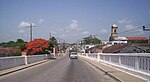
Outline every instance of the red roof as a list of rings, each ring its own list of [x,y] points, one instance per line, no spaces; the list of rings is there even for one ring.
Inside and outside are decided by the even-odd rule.
[[[118,50],[126,47],[132,45],[130,44],[117,44],[113,45],[104,49],[102,52],[105,53],[112,53]]]
[[[148,38],[146,37],[125,37],[129,40],[148,40]]]

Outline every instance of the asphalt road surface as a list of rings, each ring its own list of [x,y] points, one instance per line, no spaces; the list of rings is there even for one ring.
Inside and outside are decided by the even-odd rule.
[[[77,59],[69,59],[68,56],[65,56],[65,57],[52,61],[50,61],[40,65],[25,69],[11,74],[3,76],[0,77],[0,82],[116,82],[108,76],[106,75],[102,72],[86,62],[79,58]]]

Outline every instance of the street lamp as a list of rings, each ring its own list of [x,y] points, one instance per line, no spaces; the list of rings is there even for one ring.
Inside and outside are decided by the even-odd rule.
[[[146,29],[144,25],[143,27],[143,31],[150,31],[150,29]],[[150,49],[150,35],[149,38],[149,42],[148,40],[149,46]]]

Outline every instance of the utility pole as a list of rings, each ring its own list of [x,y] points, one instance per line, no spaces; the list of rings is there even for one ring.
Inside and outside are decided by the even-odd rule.
[[[150,29],[146,28],[145,27],[144,25],[143,27],[143,31],[150,31]],[[150,49],[150,35],[149,38],[149,42],[148,40],[149,46]]]
[[[51,33],[50,31],[50,40],[52,38]]]
[[[31,26],[25,26],[30,28],[30,41],[32,41],[32,28],[37,26],[33,26],[31,22],[30,25]]]

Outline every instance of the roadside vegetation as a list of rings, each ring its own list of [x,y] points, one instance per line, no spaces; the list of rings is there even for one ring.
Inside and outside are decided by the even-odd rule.
[[[43,39],[39,38],[40,39],[35,39],[29,42],[25,42],[25,41],[21,39],[17,39],[17,41],[11,41],[0,43],[0,57],[15,56],[21,56],[21,52],[26,52],[28,56],[29,55],[33,55],[44,54],[48,54],[52,52],[54,47],[57,43],[57,39],[56,41],[55,37],[53,37],[48,40]]]

